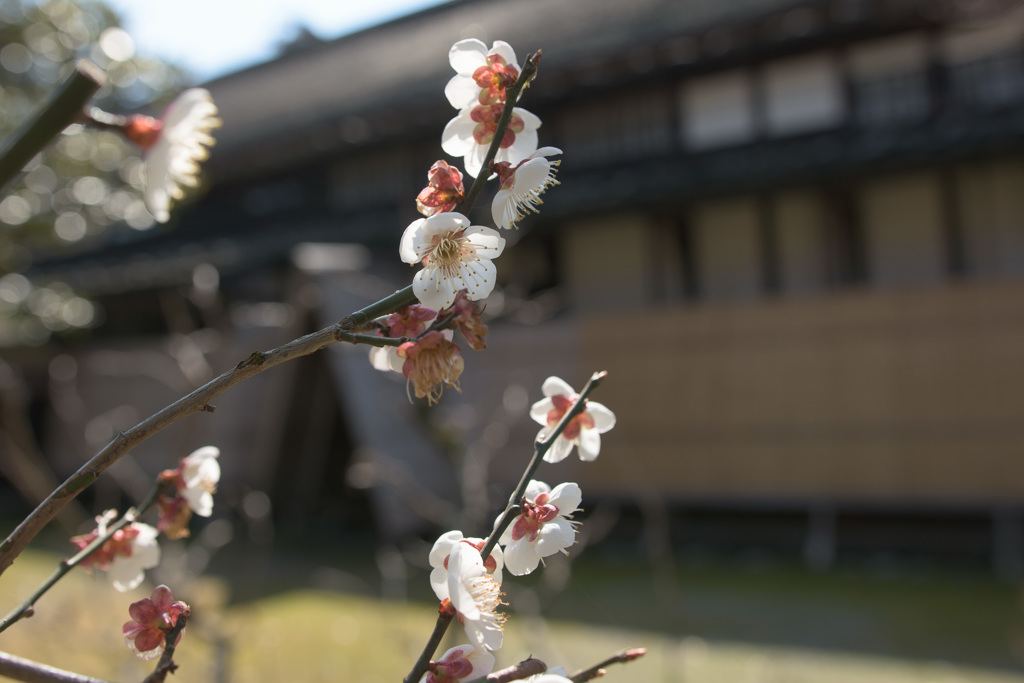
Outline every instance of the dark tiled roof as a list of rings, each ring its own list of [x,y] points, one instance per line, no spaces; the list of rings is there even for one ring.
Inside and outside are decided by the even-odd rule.
[[[345,116],[407,101],[410,107],[445,105],[441,88],[452,74],[447,57],[449,46],[463,37],[477,37],[488,43],[500,38],[515,46],[519,58],[541,47],[544,51],[542,72],[597,64],[614,54],[623,54],[737,19],[767,13],[804,2],[789,0],[458,0],[360,32],[309,48],[207,83],[221,111],[225,126],[219,131],[217,156],[225,156],[274,135],[328,122],[343,122]]]

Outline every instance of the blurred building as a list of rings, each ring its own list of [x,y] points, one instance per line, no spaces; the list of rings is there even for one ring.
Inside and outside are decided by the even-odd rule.
[[[64,265],[64,277],[97,295],[107,308],[109,334],[175,333],[194,344],[214,312],[227,330],[214,369],[334,319],[407,283],[411,272],[398,262],[397,247],[452,111],[443,97],[449,45],[464,37],[510,41],[520,56],[543,47],[540,75],[521,103],[542,118],[541,143],[565,150],[557,187],[547,193],[541,214],[525,219],[498,263],[501,290],[487,304],[494,317],[488,352],[467,352],[462,397],[448,391],[437,413],[489,470],[468,470],[462,500],[481,511],[480,492],[506,491],[528,453],[535,428],[522,413],[551,372],[579,386],[594,369],[611,372],[596,397],[620,418],[595,465],[564,463],[541,478],[574,477],[588,496],[665,521],[674,542],[788,547],[823,565],[847,551],[916,550],[991,558],[1001,572],[1019,573],[1024,556],[1024,9],[1020,2],[949,0],[461,0],[330,42],[302,40],[273,61],[208,83],[225,121],[208,168],[209,194],[184,212],[177,229]],[[422,412],[407,405],[403,387],[368,369],[363,349],[325,353],[223,397],[224,411],[198,428],[252,454],[231,468],[299,520],[311,518],[345,485],[381,486],[375,513],[393,529],[405,529],[393,502],[440,520],[457,493],[443,449],[424,446]],[[473,222],[491,224],[486,196]],[[175,290],[192,299],[169,302]]]

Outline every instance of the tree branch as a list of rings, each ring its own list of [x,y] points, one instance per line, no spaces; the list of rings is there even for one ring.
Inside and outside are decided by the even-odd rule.
[[[35,603],[62,578],[114,536],[116,532],[134,521],[154,504],[164,484],[159,481],[149,493],[138,509],[131,508],[116,522],[107,528],[107,532],[95,539],[69,559],[62,560],[52,575],[24,601],[0,622],[0,633],[21,619],[32,615]]]
[[[645,647],[625,650],[587,669],[578,672],[568,678],[575,683],[583,683],[606,674],[605,667],[617,663],[627,663],[633,661],[647,653]]]
[[[97,66],[85,60],[80,60],[72,73],[59,89],[55,91],[38,112],[9,137],[0,150],[0,191],[25,167],[25,165],[80,115],[84,106],[100,87],[106,83],[106,76]]]
[[[0,676],[25,683],[107,683],[106,681],[81,675],[8,654],[0,652]]]
[[[169,673],[174,673],[178,667],[173,661],[173,657],[176,647],[176,642],[179,636],[186,626],[187,618],[186,614],[180,614],[174,626],[169,630],[165,632],[165,648],[160,658],[154,671],[144,679],[142,683],[163,683]]]
[[[139,444],[173,423],[193,413],[208,412],[212,400],[233,386],[263,371],[299,357],[306,356],[334,342],[360,343],[381,346],[401,344],[399,340],[354,333],[345,326],[357,326],[378,316],[393,312],[416,301],[410,286],[348,317],[342,321],[268,351],[253,353],[233,368],[131,428],[121,433],[46,498],[0,545],[0,575],[4,572],[37,534],[60,510],[120,458]]]
[[[493,672],[487,676],[464,682],[467,683],[508,683],[512,681],[519,680],[544,673],[547,669],[546,664],[541,660],[530,657],[516,664],[496,672]]]

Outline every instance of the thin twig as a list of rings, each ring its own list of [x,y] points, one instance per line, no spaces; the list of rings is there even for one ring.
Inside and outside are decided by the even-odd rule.
[[[187,621],[187,614],[179,614],[175,624],[171,629],[165,632],[165,648],[160,658],[154,671],[144,679],[142,683],[163,683],[169,673],[174,673],[178,667],[173,661],[173,655],[175,651],[178,637],[185,628]]]
[[[153,505],[164,485],[158,482],[149,493],[137,509],[131,508],[116,522],[107,528],[106,533],[97,537],[72,557],[61,561],[52,575],[24,601],[0,622],[0,633],[21,619],[32,615],[36,601],[75,567],[97,550],[113,537],[115,533],[137,519]]]
[[[420,656],[415,663],[411,673],[405,678],[403,683],[417,683],[428,668],[431,660],[446,632],[449,625],[454,618],[455,612],[453,608],[446,609],[443,602],[438,611],[438,618],[432,633]]]
[[[516,664],[483,677],[470,680],[464,683],[508,683],[512,681],[525,679],[531,676],[542,674],[547,670],[547,666],[542,660],[530,657]]]
[[[583,683],[606,674],[605,667],[618,663],[627,663],[633,661],[646,654],[646,648],[635,648],[625,650],[587,669],[577,672],[568,678],[575,683]]]
[[[108,683],[103,680],[85,676],[53,667],[9,654],[0,652],[0,676],[25,683]]]
[[[54,92],[37,113],[10,136],[0,149],[0,191],[25,167],[28,162],[79,116],[86,103],[106,81],[104,73],[95,65],[85,60],[80,60],[67,80]]]
[[[392,312],[409,304],[408,295],[415,301],[410,286],[356,313],[342,321],[268,351],[253,353],[233,368],[131,428],[118,434],[112,441],[53,492],[0,544],[0,575],[4,572],[37,534],[60,510],[120,458],[139,444],[173,423],[193,413],[207,412],[209,403],[229,388],[263,371],[293,359],[311,354],[334,342],[360,343],[377,346],[394,346],[398,340],[354,333],[345,328],[346,322],[354,326],[367,315],[377,316]]]
[[[545,440],[536,442],[534,453],[517,488],[511,497],[504,513],[486,540],[481,550],[481,556],[485,558],[489,556],[501,535],[519,512],[518,504],[524,494],[528,484],[547,451],[568,425],[570,421],[584,409],[587,397],[601,382],[606,376],[607,372],[602,371],[593,374],[573,404]],[[404,679],[405,683],[416,683],[426,671],[439,643],[450,623],[450,619],[442,625],[440,618],[430,640],[408,676]],[[440,636],[436,631],[441,628]]]

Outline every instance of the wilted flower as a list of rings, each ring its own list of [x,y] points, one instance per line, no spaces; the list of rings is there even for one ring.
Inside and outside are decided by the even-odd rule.
[[[152,593],[150,598],[145,598],[130,605],[129,612],[132,619],[123,625],[122,630],[126,645],[141,659],[154,659],[162,653],[166,645],[166,635],[176,624],[179,616],[190,617],[190,608],[186,603],[174,600],[171,590],[166,585],[159,585]],[[178,633],[174,645],[178,644],[184,632],[184,628]]]
[[[482,322],[481,311],[476,304],[467,298],[465,290],[460,290],[450,308],[442,310],[437,316],[442,319],[454,314],[450,324],[458,328],[466,340],[474,350],[482,350],[487,348],[484,338],[488,332],[488,326]]]
[[[407,227],[401,239],[400,254],[402,261],[411,264],[422,263],[423,269],[416,274],[413,281],[413,291],[420,302],[429,307],[438,310],[451,306],[459,290],[466,289],[469,300],[478,300],[489,295],[496,282],[496,269],[491,260],[499,256],[505,245],[505,240],[495,230],[481,226],[471,226],[468,218],[458,213],[440,213],[414,222]]]
[[[430,663],[428,672],[420,679],[420,683],[456,683],[463,680],[480,678],[491,673],[495,663],[495,656],[485,649],[468,644],[451,648],[445,652],[439,660]]]
[[[511,573],[518,576],[528,574],[535,570],[541,559],[565,550],[575,542],[575,525],[566,518],[577,510],[582,499],[581,490],[576,483],[562,483],[553,490],[544,482],[531,480],[527,486],[521,506],[521,512],[503,533],[499,542],[503,544],[506,565]]]
[[[413,304],[401,310],[388,316],[383,324],[387,329],[387,336],[395,338],[407,337],[411,339],[423,333],[438,315],[436,310],[418,304]],[[372,347],[370,351],[370,358],[371,364],[375,369],[383,371],[392,371],[401,373],[405,360],[397,355],[397,347],[391,346]]]
[[[428,186],[421,191],[417,197],[416,202],[418,211],[425,216],[429,216],[439,213],[452,211],[456,206],[464,200],[465,191],[461,172],[444,161],[440,160],[433,164],[428,173]]]
[[[500,649],[503,638],[503,624],[506,616],[497,611],[502,604],[500,585],[486,569],[479,551],[467,543],[456,543],[451,551],[448,564],[448,586],[449,598],[472,643],[492,651]]]
[[[449,562],[451,553],[455,546],[459,544],[468,544],[479,552],[483,549],[484,539],[476,538],[465,538],[461,531],[453,530],[443,534],[437,539],[430,552],[428,560],[432,568],[430,579],[431,586],[440,601],[450,597],[448,591]],[[489,574],[493,576],[496,582],[500,585],[502,581],[502,569],[504,565],[503,552],[496,544],[488,557],[484,562],[484,567]]]
[[[107,571],[115,589],[124,592],[135,588],[142,582],[145,570],[156,566],[160,560],[160,550],[157,541],[158,531],[147,524],[132,522],[117,531],[98,548],[87,556],[80,564],[84,567],[92,567]],[[76,536],[70,539],[81,551],[98,538],[107,534],[109,523],[118,517],[116,510],[109,510],[96,518],[97,529],[85,535]]]
[[[446,126],[442,135],[442,148],[447,154],[457,157],[464,157],[465,172],[474,178],[479,175],[488,150],[497,131],[498,124],[504,105],[500,102],[487,105],[477,105],[463,109]],[[506,161],[515,166],[537,150],[538,139],[537,130],[541,125],[540,118],[525,109],[514,107],[511,118],[494,159],[495,163]]]
[[[438,402],[446,385],[461,393],[458,381],[465,366],[459,348],[454,344],[441,332],[436,330],[426,334],[420,340],[407,342],[398,347],[397,356],[403,360],[402,372],[412,387],[417,398],[427,398],[430,406]]]
[[[450,64],[457,73],[446,86],[445,91],[446,96],[452,106],[459,110],[478,104],[488,104],[499,101],[504,102],[506,89],[514,85],[519,77],[520,70],[513,48],[505,41],[495,41],[489,51],[481,40],[473,39],[465,39],[454,44],[449,53]]]
[[[556,439],[544,456],[544,460],[552,463],[562,461],[571,451],[573,446],[578,446],[580,460],[591,461],[598,457],[600,449],[600,434],[608,431],[615,426],[615,415],[602,404],[588,400],[584,409],[572,419],[563,431]],[[533,405],[530,411],[530,417],[540,424],[545,425],[538,434],[537,440],[545,440],[576,400],[578,396],[569,385],[560,378],[552,376],[546,379],[542,387],[545,398]]]
[[[198,186],[199,163],[209,158],[208,148],[216,143],[210,132],[221,125],[217,109],[208,91],[201,88],[193,88],[184,91],[168,106],[159,119],[138,115],[130,118],[124,130],[126,136],[145,151],[146,188],[144,194],[149,209],[159,223],[169,221],[169,212],[172,202],[184,198],[184,189]]]
[[[528,211],[538,213],[537,205],[543,203],[540,197],[550,186],[559,184],[555,177],[556,169],[560,161],[550,161],[544,157],[562,153],[556,147],[544,147],[531,154],[529,158],[514,167],[504,161],[497,165],[495,169],[501,179],[500,187],[492,202],[492,215],[497,227],[505,229],[516,227],[516,222],[523,219]]]
[[[213,504],[213,494],[216,490],[221,474],[221,470],[218,461],[219,449],[212,446],[206,446],[195,451],[181,460],[177,468],[162,472],[159,479],[175,487],[175,496],[160,496],[157,501],[160,514],[158,529],[165,532],[170,538],[178,538],[188,536],[187,524],[192,513],[206,518],[212,514]]]

